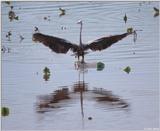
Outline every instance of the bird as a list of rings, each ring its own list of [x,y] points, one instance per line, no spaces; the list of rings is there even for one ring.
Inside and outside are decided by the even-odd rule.
[[[80,24],[80,33],[79,45],[76,44],[62,38],[57,37],[53,36],[46,35],[41,33],[34,33],[32,37],[32,40],[35,42],[39,42],[50,48],[53,52],[58,53],[65,53],[65,54],[70,50],[74,53],[75,57],[78,57],[78,61],[80,60],[80,56],[81,58],[82,56],[81,63],[84,63],[84,54],[85,56],[88,52],[86,51],[89,50],[89,49],[93,51],[100,51],[105,49],[109,47],[113,44],[119,41],[124,38],[133,33],[134,32],[127,32],[119,35],[107,36],[103,37],[93,41],[88,44],[83,44],[82,41],[82,30],[83,24],[82,20],[80,20],[76,23],[79,24]]]

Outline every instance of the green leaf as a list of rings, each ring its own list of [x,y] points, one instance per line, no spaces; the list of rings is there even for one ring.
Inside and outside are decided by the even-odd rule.
[[[45,74],[50,74],[50,69],[46,67],[45,67],[43,71]]]
[[[9,108],[7,107],[1,107],[1,115],[4,116],[8,116],[9,114]]]
[[[127,33],[132,33],[133,32],[133,28],[127,28]]]
[[[128,65],[127,67],[122,70],[129,74],[131,70],[131,69]]]
[[[13,19],[18,20],[19,20],[19,17],[17,16]]]
[[[98,62],[97,65],[97,71],[102,71],[104,69],[105,65],[104,63],[100,62]]]

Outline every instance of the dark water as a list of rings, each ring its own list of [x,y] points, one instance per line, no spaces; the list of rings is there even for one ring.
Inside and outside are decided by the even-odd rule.
[[[10,115],[2,118],[2,129],[10,130],[11,129],[16,130],[43,129],[47,130],[58,129],[70,129],[74,130],[93,129],[98,130],[121,129],[138,129],[159,128],[159,73],[158,69],[159,55],[159,16],[154,17],[155,12],[152,7],[158,8],[160,2],[13,2],[9,5],[3,2],[1,3],[2,9],[1,13],[2,21],[2,27],[1,36],[2,45],[6,50],[2,52],[2,106],[6,106],[10,108]],[[125,33],[128,27],[139,30],[144,30],[138,32],[137,40],[134,44],[132,35],[115,44],[106,50],[99,52],[91,52],[85,56],[85,60],[90,66],[84,70],[80,71],[74,68],[76,59],[71,55],[72,53],[58,55],[52,52],[41,44],[36,44],[31,40],[35,25],[43,33],[60,37],[79,44],[79,25],[76,24],[79,19],[83,20],[84,25],[82,37],[84,43],[90,40],[94,40],[103,36]],[[7,14],[11,10],[10,5],[13,5],[13,10],[19,19],[10,21]],[[97,71],[95,63],[102,62],[106,65],[102,71]],[[122,70],[129,65],[132,71],[128,74]],[[60,17],[60,7],[66,10],[66,14]],[[128,18],[126,25],[123,19],[125,12]],[[12,34],[9,39],[6,35],[10,30]],[[48,73],[44,71],[45,66],[49,69]],[[24,37],[22,41],[20,35]]]

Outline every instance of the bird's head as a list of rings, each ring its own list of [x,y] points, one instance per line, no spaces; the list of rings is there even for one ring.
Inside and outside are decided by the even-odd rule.
[[[76,23],[79,24],[83,25],[82,24],[82,20],[80,20]]]

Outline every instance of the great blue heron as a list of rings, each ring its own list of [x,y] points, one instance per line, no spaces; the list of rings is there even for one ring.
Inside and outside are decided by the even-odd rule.
[[[34,33],[33,36],[33,41],[38,41],[42,43],[46,46],[50,48],[53,51],[57,53],[67,53],[69,49],[73,51],[78,58],[78,61],[80,56],[82,57],[82,61],[80,62],[84,62],[84,55],[87,54],[86,50],[91,49],[89,50],[95,51],[99,50],[100,51],[109,47],[113,44],[124,38],[130,34],[134,33],[133,32],[129,32],[118,35],[103,37],[94,41],[89,44],[83,44],[82,41],[82,26],[83,24],[81,20],[76,24],[80,24],[80,41],[79,45],[74,44],[64,39],[53,36],[46,35],[41,33]]]

